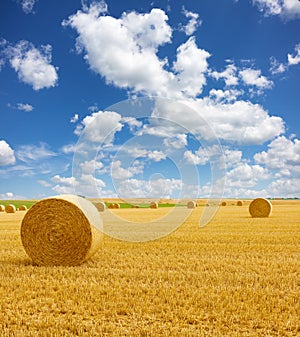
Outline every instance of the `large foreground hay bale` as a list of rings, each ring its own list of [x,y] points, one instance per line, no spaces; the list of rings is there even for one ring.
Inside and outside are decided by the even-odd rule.
[[[104,212],[106,208],[106,206],[104,202],[98,202],[94,203],[95,206],[99,212]]]
[[[243,202],[239,200],[238,202],[237,200],[237,206],[243,206]]]
[[[196,202],[194,201],[188,201],[187,206],[187,208],[192,209],[196,207]]]
[[[272,209],[272,205],[270,201],[266,199],[262,198],[257,198],[252,201],[249,206],[249,211],[251,216],[256,218],[267,217],[271,214]]]
[[[8,204],[10,205],[6,205],[5,208],[5,212],[8,213],[15,213],[16,211],[16,207],[12,204]]]
[[[157,209],[158,207],[158,203],[156,202],[151,202],[150,204],[150,208],[153,209]]]
[[[19,208],[20,211],[26,211],[27,210],[27,206],[25,205],[21,205]]]
[[[4,212],[5,210],[5,206],[1,204],[0,207],[0,212]]]
[[[100,229],[102,228],[102,220],[95,206],[88,200],[79,196],[73,195],[61,195],[42,200],[33,205],[24,216],[21,226],[21,238],[23,246],[26,252],[36,265],[58,265],[73,266],[78,265],[87,259],[95,253],[99,245],[101,237]]]

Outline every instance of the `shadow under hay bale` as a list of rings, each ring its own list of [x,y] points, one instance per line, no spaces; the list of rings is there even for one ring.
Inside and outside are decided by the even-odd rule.
[[[157,209],[158,207],[158,203],[156,202],[151,202],[150,204],[150,208],[153,209]]]
[[[196,203],[195,201],[188,201],[187,206],[187,208],[191,209],[195,208],[197,204]]]
[[[8,213],[15,213],[16,211],[16,207],[12,204],[8,204],[10,205],[6,205],[5,208],[5,212]]]
[[[272,210],[272,205],[270,201],[266,199],[262,198],[257,198],[252,201],[249,206],[249,211],[250,215],[254,218],[260,218],[267,217],[271,214]]]
[[[96,251],[98,247],[102,236],[100,230],[102,227],[102,220],[95,206],[88,200],[75,195],[62,195],[45,199],[38,202],[31,207],[25,215],[21,224],[21,238],[24,249],[33,262],[38,265],[51,266],[57,265],[72,266],[79,265],[93,255]]]

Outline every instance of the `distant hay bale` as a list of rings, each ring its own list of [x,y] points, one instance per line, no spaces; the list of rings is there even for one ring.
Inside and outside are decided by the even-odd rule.
[[[113,203],[109,204],[108,208],[111,209],[119,209],[120,208],[120,204],[116,203]]]
[[[21,205],[19,208],[20,211],[26,211],[27,210],[27,206],[25,205]]]
[[[94,203],[95,206],[99,212],[104,212],[106,208],[106,206],[104,202],[98,202]]]
[[[224,200],[221,204],[221,206],[226,206],[227,204]]]
[[[21,224],[21,238],[24,249],[33,262],[38,265],[50,266],[56,265],[73,266],[81,264],[95,253],[99,245],[101,238],[101,234],[99,230],[102,228],[102,220],[95,206],[88,200],[76,195],[61,195],[42,200],[34,204],[25,215]]]
[[[237,206],[243,206],[243,202],[239,200],[238,202],[237,200]]]
[[[0,207],[0,212],[5,212],[5,206],[1,204]]]
[[[187,208],[192,209],[196,207],[196,202],[194,201],[188,201],[187,206]]]
[[[150,208],[153,209],[157,209],[158,207],[158,203],[156,202],[151,202],[150,204]]]
[[[5,208],[5,212],[8,213],[15,213],[16,211],[16,207],[12,204],[8,204],[10,205],[6,205]]]
[[[259,198],[255,199],[250,203],[249,208],[250,215],[255,218],[257,218],[268,217],[271,213],[272,209],[272,205],[270,201],[266,199],[262,198]]]

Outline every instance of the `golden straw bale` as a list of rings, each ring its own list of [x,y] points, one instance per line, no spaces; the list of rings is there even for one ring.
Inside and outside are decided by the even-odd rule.
[[[19,208],[20,211],[26,211],[27,210],[27,206],[25,205],[21,205]]]
[[[187,208],[192,209],[196,207],[196,202],[194,201],[188,201],[187,206]]]
[[[158,203],[156,202],[151,202],[150,204],[150,208],[153,209],[157,209],[158,207]]]
[[[114,206],[114,208],[119,209],[120,208],[120,204],[119,203],[115,203]]]
[[[98,202],[94,203],[95,206],[99,212],[104,212],[106,208],[106,207],[105,203],[100,201],[101,202]]]
[[[8,213],[15,213],[16,211],[16,207],[12,204],[8,204],[10,205],[6,205],[5,208],[5,212]]]
[[[221,204],[221,206],[226,206],[227,204],[224,200]]]
[[[26,252],[35,264],[48,266],[58,265],[73,266],[81,264],[96,252],[102,237],[100,231],[102,227],[102,220],[95,206],[88,200],[79,196],[73,195],[61,195],[42,200],[34,204],[25,215],[21,224],[21,238],[23,246]]]
[[[242,206],[243,204],[243,202],[239,200],[238,202],[237,200],[237,206]]]
[[[5,206],[1,204],[0,207],[0,212],[4,212],[5,210]]]
[[[272,205],[270,201],[266,199],[262,198],[258,198],[256,199],[255,199],[250,203],[249,208],[250,215],[255,218],[268,217],[271,213],[272,209]]]

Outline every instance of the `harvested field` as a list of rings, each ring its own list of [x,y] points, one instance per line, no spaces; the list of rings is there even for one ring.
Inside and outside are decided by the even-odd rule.
[[[13,214],[0,213],[0,275],[1,285],[0,336],[87,336],[131,337],[150,336],[188,337],[295,336],[300,336],[299,314],[300,310],[299,292],[300,248],[300,201],[274,201],[272,215],[268,218],[252,218],[248,210],[249,202],[245,201],[241,207],[231,206],[221,207],[212,221],[203,228],[199,228],[199,219],[205,207],[196,207],[180,229],[163,239],[144,243],[131,243],[119,241],[105,235],[96,254],[82,265],[74,267],[38,267],[33,265],[23,249],[20,236],[20,225],[25,212],[17,212]],[[119,216],[134,221],[148,221],[164,215],[167,209],[160,208],[155,211],[129,208],[104,211],[114,212]]]

